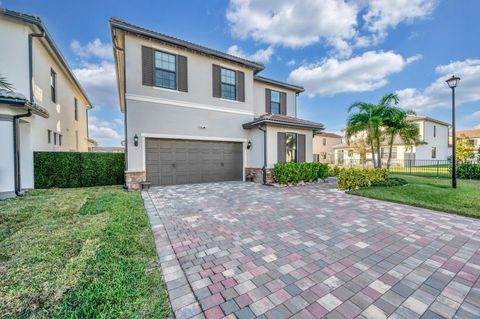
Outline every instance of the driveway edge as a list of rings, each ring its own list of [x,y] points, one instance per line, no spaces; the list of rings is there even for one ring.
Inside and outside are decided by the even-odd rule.
[[[158,256],[160,265],[162,278],[166,284],[169,297],[169,302],[175,318],[180,319],[201,318],[205,318],[201,308],[195,296],[184,272],[180,265],[165,227],[160,216],[148,192],[143,190],[141,194],[143,199],[145,208],[150,222]]]

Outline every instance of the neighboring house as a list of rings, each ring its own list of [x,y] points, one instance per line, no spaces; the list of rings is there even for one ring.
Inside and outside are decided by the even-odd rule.
[[[330,163],[334,164],[335,158],[335,154],[333,146],[338,145],[342,143],[342,136],[333,133],[323,132],[315,132],[313,140],[313,159],[315,162]]]
[[[323,129],[323,124],[297,119],[296,96],[304,90],[300,87],[259,76],[259,72],[264,69],[263,65],[143,28],[112,18],[110,21],[113,43],[121,111],[125,113],[126,167],[126,183],[129,188],[139,188],[139,182],[147,180],[154,185],[163,185],[246,179],[251,178],[258,182],[272,182],[272,166],[277,162],[299,161],[312,161],[312,140],[314,131]]]
[[[474,148],[478,154],[480,147],[480,129],[473,129],[471,130],[462,130],[456,131],[456,136],[457,140],[462,139],[464,138],[468,140],[473,144]],[[452,134],[450,131],[449,136],[449,143],[451,146],[452,142]]]
[[[92,147],[92,152],[106,153],[124,153],[125,149],[124,147],[107,147],[95,146],[96,147]]]
[[[98,146],[98,144],[95,140],[91,138],[87,138],[88,151],[91,152],[92,152],[94,148]]]
[[[34,188],[33,171],[33,151],[88,151],[87,110],[92,107],[89,100],[46,29],[40,18],[0,8],[0,73],[13,85],[13,91],[0,89],[0,131],[2,137],[0,143],[0,198],[12,197],[26,189]]]
[[[432,160],[447,160],[449,155],[448,137],[449,131],[449,124],[426,116],[409,116],[408,119],[419,126],[419,143],[413,146],[405,145],[399,137],[395,138],[392,153],[392,162],[401,164],[405,160],[416,160],[420,165],[422,160],[426,166]],[[371,152],[365,141],[365,134],[359,133],[348,140],[344,138],[341,144],[334,146],[335,154],[335,163],[339,165],[343,165],[371,163],[372,159]],[[381,156],[383,160],[388,160],[389,146],[384,140],[381,149]]]

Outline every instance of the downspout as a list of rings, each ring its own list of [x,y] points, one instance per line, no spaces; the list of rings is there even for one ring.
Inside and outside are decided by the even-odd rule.
[[[258,129],[262,131],[264,136],[264,164],[262,168],[263,178],[263,183],[264,185],[267,184],[266,170],[267,168],[267,135],[266,128],[258,127]]]
[[[14,157],[14,166],[15,188],[15,192],[17,196],[22,196],[25,194],[21,189],[20,159],[19,140],[18,123],[18,119],[26,117],[30,117],[32,115],[29,109],[27,113],[26,113],[13,116],[13,135]],[[33,90],[33,37],[45,37],[45,32],[42,28],[40,33],[30,33],[28,36],[28,43],[29,75],[29,101],[32,105],[34,103]]]
[[[118,47],[116,41],[116,37],[112,34],[113,41],[113,46],[114,50],[121,51],[123,54],[123,65],[124,69],[123,76],[122,82],[123,80],[124,100],[124,137],[125,137],[124,141],[125,145],[124,158],[124,170],[127,171],[128,169],[128,148],[127,121],[127,109],[126,94],[125,96],[126,90],[126,76],[125,72],[126,64],[125,52],[123,48]],[[128,189],[126,178],[125,178],[123,187],[124,189]]]

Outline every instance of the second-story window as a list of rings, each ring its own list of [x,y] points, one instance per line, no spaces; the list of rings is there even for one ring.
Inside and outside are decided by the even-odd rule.
[[[55,71],[52,69],[51,68],[50,76],[51,94],[51,101],[55,103],[56,103],[57,99],[56,98],[57,91],[56,93],[57,83],[57,79]]]
[[[236,72],[232,70],[221,68],[221,97],[227,99],[236,100]]]
[[[77,122],[78,120],[78,102],[77,98],[74,98],[74,117]]]
[[[436,138],[436,125],[434,125],[433,128],[433,137]]]
[[[271,112],[275,114],[280,114],[281,110],[280,105],[280,92],[272,90],[271,93]]]
[[[159,51],[155,51],[155,85],[159,87],[176,90],[177,89],[176,64],[176,56],[174,55]]]
[[[323,146],[326,146],[326,138],[323,138],[322,142]]]

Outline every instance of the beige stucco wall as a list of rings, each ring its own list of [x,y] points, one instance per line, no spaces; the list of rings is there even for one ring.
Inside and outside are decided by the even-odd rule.
[[[313,154],[319,154],[319,156],[322,152],[326,152],[326,157],[323,161],[332,161],[334,158],[334,150],[332,147],[334,146],[342,143],[342,138],[340,137],[337,138],[333,137],[327,137],[316,135],[315,135],[313,139]],[[327,145],[323,145],[323,141],[325,138],[326,144]],[[320,161],[321,161],[323,160],[321,158]]]
[[[313,134],[311,130],[303,130],[288,128],[279,127],[271,126],[267,126],[267,167],[272,168],[277,161],[278,157],[277,142],[277,133],[280,132],[292,133],[303,134],[306,136],[305,143],[305,151],[306,155],[305,160],[307,162],[313,162],[312,150],[312,146]]]

